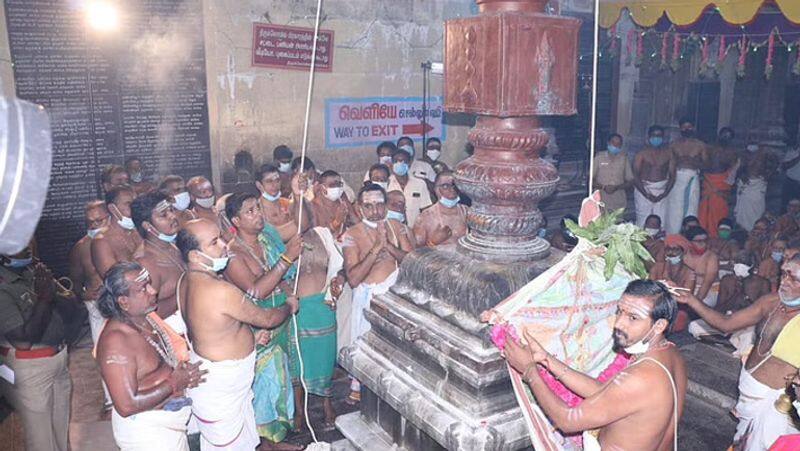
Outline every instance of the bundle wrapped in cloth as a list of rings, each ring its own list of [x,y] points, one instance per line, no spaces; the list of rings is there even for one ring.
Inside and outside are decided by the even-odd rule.
[[[612,351],[612,332],[618,300],[630,281],[646,275],[643,262],[651,257],[641,244],[646,238],[645,232],[631,224],[615,224],[622,215],[621,211],[600,215],[599,197],[596,193],[583,201],[579,224],[570,224],[571,229],[579,238],[579,244],[558,263],[482,316],[492,324],[492,340],[502,350],[507,340],[520,341],[526,332],[535,338],[548,352],[574,369],[605,382],[627,366],[630,356]],[[534,450],[564,450],[579,449],[583,445],[579,436],[566,437],[555,429],[536,403],[529,389],[518,373],[509,366],[512,385],[526,421]],[[577,405],[583,400],[560,383],[546,369],[540,369],[540,374],[551,389],[570,406]]]

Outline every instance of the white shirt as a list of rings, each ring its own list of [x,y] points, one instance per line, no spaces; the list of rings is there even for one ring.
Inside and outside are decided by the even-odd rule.
[[[435,182],[436,172],[430,164],[426,162],[417,160],[413,160],[410,166],[409,173],[415,177],[422,179],[428,180],[433,183]],[[369,168],[365,173],[363,181],[369,180]],[[391,173],[392,169],[392,165],[389,165],[390,175],[394,175]]]
[[[792,179],[792,180],[800,182],[800,162],[797,162],[791,167],[786,170],[785,173],[787,177]],[[782,161],[783,163],[788,162],[800,156],[800,148],[787,151]]]
[[[392,175],[389,180],[388,191],[402,191],[404,195],[406,203],[406,217],[409,228],[412,228],[416,219],[419,215],[421,210],[431,205],[432,203],[426,183],[421,179],[414,177],[408,177],[408,182],[403,190],[396,178]]]

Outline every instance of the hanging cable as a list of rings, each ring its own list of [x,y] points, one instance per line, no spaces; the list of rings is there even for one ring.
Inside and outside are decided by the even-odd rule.
[[[598,52],[599,46],[599,0],[594,0],[593,48],[592,67],[592,87],[591,110],[590,139],[589,151],[590,149],[589,160],[588,189],[588,195],[591,196],[593,192],[593,179],[594,159],[596,143],[596,118],[597,96],[597,84],[598,62],[599,56]]]

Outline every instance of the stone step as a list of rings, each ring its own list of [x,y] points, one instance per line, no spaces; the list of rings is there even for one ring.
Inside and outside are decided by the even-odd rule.
[[[347,442],[346,448],[331,447],[336,451],[345,451],[349,450],[366,451],[402,451],[406,448],[402,448],[393,443],[390,437],[379,427],[373,423],[368,423],[359,412],[353,412],[347,414],[338,416],[336,420],[337,429],[344,435],[345,439],[333,444],[337,446],[342,442]]]
[[[714,406],[727,411],[733,408],[738,397],[738,380],[742,362],[737,358],[733,357],[729,351],[716,346],[697,341],[690,336],[686,340],[676,340],[679,345],[687,366],[688,380],[687,393],[696,397]]]
[[[726,450],[731,443],[736,430],[736,421],[730,414],[728,410],[706,402],[702,399],[689,393],[686,398],[682,417],[678,429],[678,449],[682,451]]]

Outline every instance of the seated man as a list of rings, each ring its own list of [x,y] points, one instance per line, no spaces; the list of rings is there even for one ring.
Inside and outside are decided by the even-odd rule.
[[[190,220],[178,234],[176,243],[188,268],[183,286],[179,281],[178,291],[178,307],[186,323],[191,344],[191,361],[198,362],[207,371],[206,382],[191,390],[189,395],[192,399],[192,412],[197,418],[201,436],[201,451],[208,451],[223,448],[231,450],[252,450],[260,443],[256,427],[252,388],[256,356],[255,347],[256,341],[251,327],[270,329],[282,324],[287,317],[299,309],[296,298],[289,298],[283,306],[273,309],[263,309],[257,306],[237,287],[220,278],[218,273],[226,268],[229,257],[227,247],[216,224],[204,219]]]
[[[42,264],[33,264],[31,251],[29,246],[17,254],[0,257],[0,352],[3,361],[14,373],[14,384],[0,377],[0,393],[12,406],[21,420],[25,435],[25,450],[68,451],[68,432],[70,421],[70,398],[72,387],[69,371],[64,322],[56,307],[57,296],[52,273]]]
[[[405,214],[406,208],[405,197],[401,191],[394,190],[387,193],[387,202],[386,206],[387,212],[386,220],[395,220],[403,225],[403,233],[408,236],[413,248],[416,248],[416,242],[412,230],[407,226]]]
[[[716,253],[719,259],[719,278],[732,273],[733,269],[733,261],[739,250],[739,244],[732,236],[733,223],[729,218],[724,218],[719,223],[717,230],[717,238],[709,238],[709,246],[712,251]]]
[[[749,232],[748,237],[745,243],[745,250],[746,250],[754,254],[759,261],[765,258],[769,255],[769,244],[773,236],[770,223],[766,218],[760,218],[755,222],[751,231]]]
[[[786,207],[786,213],[778,219],[777,228],[777,232],[788,236],[797,234],[800,229],[800,198],[796,198],[789,200],[789,201]]]
[[[712,307],[716,304],[718,291],[718,276],[719,268],[718,257],[713,251],[709,250],[708,241],[709,238],[707,233],[702,227],[689,227],[684,234],[690,242],[690,248],[684,259],[685,264],[696,273],[697,283],[695,293],[699,299],[701,299],[708,305]]]
[[[649,270],[656,261],[663,259],[665,233],[662,228],[661,218],[659,216],[650,214],[645,220],[644,229],[649,236],[643,244],[653,258],[653,261],[646,261],[645,265]]]
[[[192,213],[188,211],[191,201],[191,197],[187,189],[183,178],[178,175],[166,175],[158,186],[158,191],[169,197],[172,204],[177,213],[181,226],[189,220],[194,219]]]
[[[694,273],[688,266],[683,263],[683,257],[689,250],[690,244],[682,235],[667,235],[664,242],[665,246],[664,251],[664,260],[658,261],[654,264],[650,271],[649,280],[664,281],[671,285],[694,291],[696,283],[696,277]]]
[[[188,211],[194,219],[202,218],[217,222],[218,217],[218,213],[215,209],[216,197],[214,188],[210,181],[205,176],[196,176],[189,179],[186,185],[187,191],[189,194],[191,202],[191,207]]]
[[[133,156],[126,159],[125,164],[125,169],[129,177],[130,184],[136,193],[136,196],[150,192],[155,191],[155,186],[149,181],[145,179],[144,175],[145,169],[140,157]]]
[[[111,189],[123,186],[129,186],[129,176],[127,171],[121,166],[114,164],[104,167],[101,173],[101,181],[104,193],[108,193]]]
[[[633,363],[604,384],[587,375],[574,370],[551,355],[526,331],[527,346],[518,344],[511,340],[506,344],[504,353],[509,363],[529,387],[539,406],[557,428],[564,433],[583,432],[584,450],[615,449],[646,450],[671,450],[677,439],[677,427],[683,408],[687,383],[685,364],[677,348],[665,338],[677,311],[676,302],[662,283],[646,280],[636,280],[629,284],[619,300],[613,335],[614,349],[633,355]],[[545,368],[566,387],[585,400],[571,409],[547,386],[538,371],[540,366]],[[600,429],[596,438],[590,431]]]
[[[378,158],[378,162],[372,166],[366,172],[363,179],[365,182],[372,179],[370,173],[375,166],[382,165],[387,168],[387,181],[388,179],[388,169],[392,164],[392,156],[397,150],[396,145],[390,141],[384,141],[377,146],[376,151]],[[388,186],[383,188],[385,189],[389,186]]]
[[[757,274],[765,278],[770,282],[772,291],[775,292],[778,290],[778,283],[780,276],[781,268],[784,257],[784,253],[787,247],[786,241],[782,239],[773,239],[769,246],[770,251],[768,256],[762,259],[758,265]]]
[[[459,203],[460,198],[454,180],[452,172],[443,172],[436,175],[434,184],[438,202],[422,211],[414,226],[414,235],[417,246],[424,247],[431,247],[443,244],[454,244],[467,233],[467,225],[466,220],[467,208]]]
[[[711,326],[726,334],[753,326],[760,332],[754,346],[741,370],[739,381],[739,399],[734,410],[739,422],[734,440],[737,450],[752,451],[768,449],[780,435],[799,433],[791,417],[775,408],[775,402],[786,389],[786,376],[797,371],[800,366],[800,349],[797,345],[800,335],[800,257],[796,255],[790,260],[785,262],[778,292],[764,295],[748,307],[728,315],[723,314],[707,306],[690,293],[678,294],[678,301],[686,304]]]
[[[97,343],[96,357],[113,402],[112,427],[117,446],[124,451],[189,450],[186,431],[191,412],[191,402],[186,396],[185,390],[202,383],[205,372],[199,370],[199,363],[191,364],[181,360],[169,343],[167,332],[149,316],[157,307],[156,292],[150,283],[149,273],[137,263],[123,262],[114,265],[107,273],[98,307],[107,321]]]
[[[695,227],[700,227],[700,223],[697,217],[692,215],[684,217],[681,226],[680,233],[685,235],[686,231],[690,228]]]

